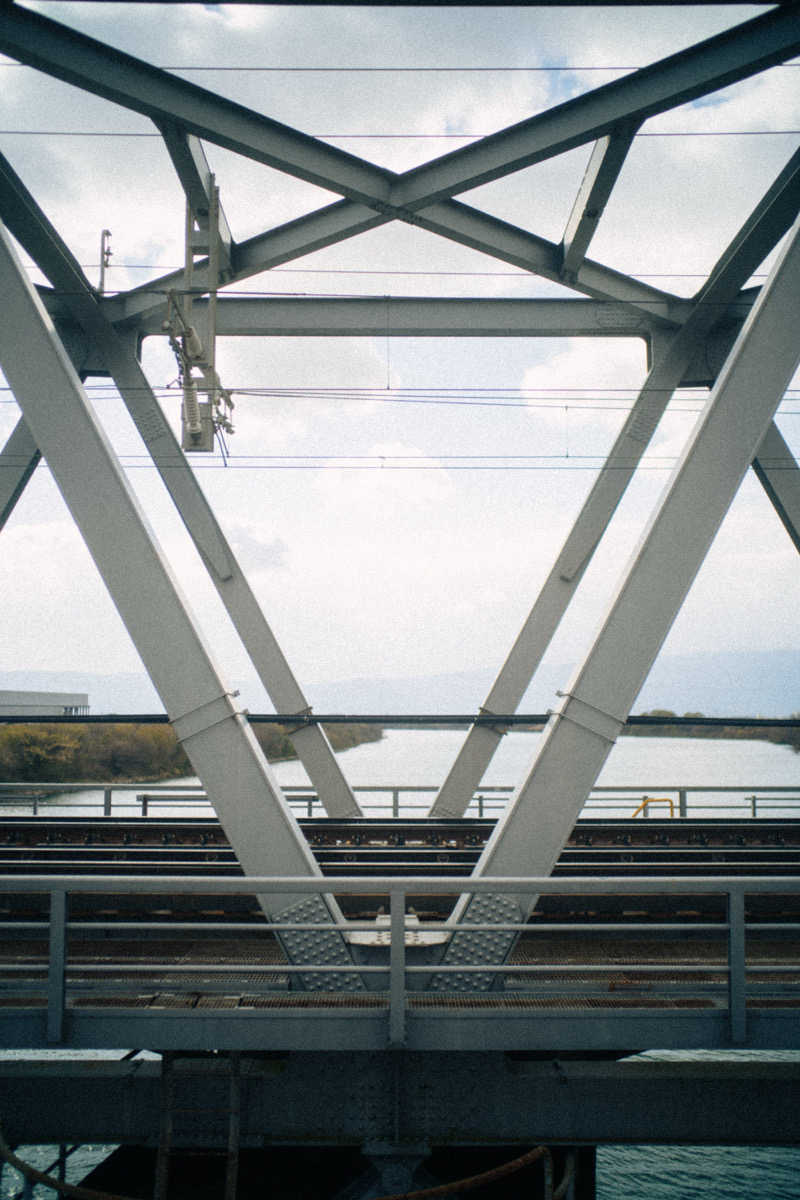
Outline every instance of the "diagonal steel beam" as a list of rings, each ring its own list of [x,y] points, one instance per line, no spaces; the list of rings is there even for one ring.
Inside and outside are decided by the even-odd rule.
[[[209,212],[212,206],[212,173],[202,146],[198,138],[186,132],[172,121],[163,121],[159,126],[162,137],[187,199],[201,229],[210,232]],[[231,257],[233,240],[229,224],[223,210],[220,206],[218,210],[217,232],[220,252],[221,281],[227,280],[231,268]]]
[[[415,208],[460,193],[612,133],[622,121],[645,121],[646,119],[748,77],[797,54],[800,49],[800,28],[797,3],[789,3],[574,99],[410,171],[391,187],[389,202],[396,207]]]
[[[187,130],[290,173],[329,188],[378,210],[385,219],[412,220],[412,210],[429,207],[439,196],[452,195],[490,177],[495,178],[613,131],[621,120],[637,120],[754,73],[795,53],[800,46],[797,28],[783,12],[771,13],[535,118],[399,176],[330,147],[133,58],[39,16],[13,9],[11,18],[0,31],[0,51],[160,121],[176,121]],[[428,227],[469,245],[476,245],[459,232],[456,214],[443,212],[428,215]],[[588,294],[607,295],[598,289],[600,268],[595,264],[593,272],[581,271],[577,286]],[[493,163],[489,176],[474,177],[476,162],[489,156]],[[459,182],[443,188],[440,174],[455,171]],[[631,303],[637,303],[636,283],[628,281]],[[527,156],[520,158],[520,142],[530,142]],[[363,214],[354,214],[354,226],[359,225]],[[611,295],[620,295],[618,282]],[[503,166],[503,147],[509,157]]]
[[[40,452],[23,418],[21,418],[12,432],[0,454],[0,531],[4,527],[41,458]]]
[[[796,4],[788,4],[584,95],[399,176],[323,143],[39,15],[11,5],[0,29],[0,52],[156,120],[174,120],[192,133],[351,198],[390,205],[392,209],[424,206],[437,199],[456,194],[613,132],[622,120],[640,121],[764,70],[800,51]]]
[[[38,14],[12,4],[4,7],[0,30],[0,52],[60,79],[154,120],[176,122],[188,132],[321,187],[358,200],[388,194],[389,183],[394,174],[177,77]]]
[[[503,714],[515,712],[563,616],[670,399],[699,348],[748,278],[793,222],[800,207],[800,151],[795,153],[722,255],[695,300],[692,313],[656,361],[597,478],[507,658],[482,706],[483,712]],[[430,810],[431,817],[462,817],[502,737],[502,730],[485,724],[472,726]]]
[[[5,226],[0,225],[0,276],[4,297],[4,313],[0,328],[0,363],[28,424],[169,715],[174,728],[204,786],[246,874],[319,877],[319,869],[245,717],[235,707],[111,447],[95,417],[78,378],[15,253]],[[290,959],[308,961],[309,946],[344,970],[318,979],[306,976],[307,986],[354,990],[363,986],[353,970],[349,948],[335,926],[343,921],[334,899],[307,892],[286,906],[286,896],[259,895],[259,901],[268,917],[317,921],[332,927],[303,935],[287,931],[282,936]]]
[[[562,239],[561,246],[562,256],[561,273],[565,283],[577,279],[577,274],[604,209],[621,171],[639,126],[634,122],[626,124],[620,129],[599,139],[595,145]]]
[[[559,245],[457,201],[445,201],[400,218],[416,226],[556,282],[561,282],[562,253]],[[235,245],[232,256],[233,266],[228,282],[239,281],[389,222],[393,217],[377,214],[369,206],[342,201]],[[667,328],[680,324],[689,311],[689,302],[593,261],[585,260],[571,288],[598,299],[626,302],[632,309],[640,310],[645,321],[655,316]],[[104,310],[114,324],[133,324],[163,309],[168,292],[181,288],[184,274],[178,270],[103,302]],[[204,263],[197,263],[194,278],[199,289],[209,285]]]
[[[5,215],[14,234],[62,294],[72,314],[103,356],[106,365],[207,568],[211,578],[256,669],[278,712],[299,714],[301,724],[291,739],[330,816],[355,817],[361,812],[322,728],[310,719],[310,708],[218,523],[161,410],[140,365],[104,317],[96,298],[69,255],[63,255],[61,240],[6,160],[0,155],[0,213]]]
[[[232,246],[232,269],[226,282],[237,282],[388,223],[391,218],[377,213],[368,206],[342,200]],[[117,296],[105,299],[103,307],[108,319],[116,324],[134,324],[138,318],[162,312],[168,292],[182,288],[183,270],[167,274]],[[208,287],[207,262],[198,261],[193,272],[198,289]]]
[[[475,876],[502,877],[549,875],[675,619],[752,460],[757,454],[800,359],[800,328],[795,301],[800,289],[800,222],[799,218],[742,330],[658,506],[624,573],[599,634],[547,725],[528,774],[509,802],[476,866]],[[495,961],[513,946],[516,933],[473,934],[468,925],[478,920],[525,919],[528,909],[514,897],[500,894],[460,901],[453,919],[464,924],[451,940],[444,960],[454,965]],[[431,985],[437,990],[490,988],[491,975],[436,975]]]
[[[752,464],[754,471],[771,501],[796,549],[800,552],[800,468],[791,450],[777,426],[773,421]]]
[[[456,200],[446,200],[431,204],[407,217],[400,217],[420,227],[556,282],[562,283],[562,253],[560,245],[528,232]],[[597,299],[621,301],[669,325],[679,325],[687,316],[690,307],[686,301],[593,261],[585,259],[569,287]]]

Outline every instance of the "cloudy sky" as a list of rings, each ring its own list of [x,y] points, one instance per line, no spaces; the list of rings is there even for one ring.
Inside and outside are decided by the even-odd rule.
[[[500,666],[645,376],[644,345],[637,340],[347,339],[227,339],[217,348],[221,380],[235,392],[236,422],[227,467],[220,455],[194,457],[199,477],[299,678],[313,699],[313,684],[356,677],[417,676]],[[29,7],[382,166],[402,171],[765,11],[747,5],[609,9],[295,8],[38,3]],[[782,67],[648,122],[637,137],[591,249],[593,259],[689,297],[800,142],[800,68]],[[184,205],[167,153],[146,119],[0,58],[0,147],[96,282],[101,229],[113,231],[107,291],[124,290],[181,265]],[[0,670],[138,671],[140,662],[45,466],[39,468],[2,535]],[[755,478],[747,478],[662,652],[795,648],[800,579],[796,554]],[[560,296],[565,290],[416,228],[387,226],[235,286],[232,291],[278,295]],[[702,393],[685,393],[671,405],[550,652],[553,662],[578,663],[699,411]],[[88,380],[89,394],[228,678],[248,678],[248,662],[120,403],[106,381]],[[317,208],[337,197],[209,144],[205,146],[237,241]],[[465,194],[466,202],[558,242],[591,151],[586,147]],[[160,338],[146,341],[143,364],[171,419],[179,414],[175,358]],[[800,446],[800,389],[783,403],[779,424],[795,453]],[[8,390],[0,393],[0,440],[12,430],[19,412]]]

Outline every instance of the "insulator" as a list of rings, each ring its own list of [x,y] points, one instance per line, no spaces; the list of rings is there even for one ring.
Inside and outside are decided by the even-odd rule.
[[[196,361],[204,358],[204,351],[202,342],[194,326],[188,326],[184,334],[183,342],[184,346],[184,350],[188,358]]]
[[[196,386],[192,379],[186,378],[183,383],[183,417],[187,432],[193,437],[202,435],[202,426]]]

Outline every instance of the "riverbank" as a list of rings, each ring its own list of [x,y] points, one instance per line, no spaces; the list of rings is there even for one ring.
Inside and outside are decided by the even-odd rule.
[[[654,709],[637,715],[648,718],[648,724],[628,726],[623,729],[622,735],[637,737],[696,738],[732,740],[751,740],[766,741],[778,745],[790,746],[796,753],[800,752],[800,728],[789,726],[762,727],[720,723],[711,724],[704,714],[699,712],[686,712],[680,717],[681,725],[671,724],[679,715],[668,709]],[[794,713],[786,720],[797,721],[800,714]],[[649,722],[663,720],[664,725]],[[692,724],[692,719],[698,720],[698,724]]]
[[[190,763],[169,725],[113,723],[96,725],[90,723],[48,726],[33,724],[0,725],[0,782],[74,782],[78,781],[133,782],[159,782],[193,774]],[[296,759],[296,754],[286,727],[279,725],[258,725],[253,727],[255,735],[269,761],[276,762]],[[380,741],[383,732],[381,727],[355,723],[334,726],[326,730],[333,749],[338,752],[367,742]]]

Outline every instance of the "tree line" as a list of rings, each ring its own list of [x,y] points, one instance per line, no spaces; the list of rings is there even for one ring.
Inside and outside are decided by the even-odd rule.
[[[188,759],[170,725],[110,723],[52,725],[30,724],[0,725],[0,782],[153,781],[194,774]],[[268,760],[275,761],[297,757],[284,726],[263,724],[251,726]],[[326,731],[334,750],[346,749],[366,741],[380,740],[383,731],[378,727],[358,724],[334,725]]]
[[[800,727],[783,727],[778,726],[767,728],[730,726],[725,724],[715,725],[693,724],[669,725],[669,721],[680,715],[668,709],[654,709],[639,715],[650,717],[664,718],[665,726],[630,726],[622,730],[626,736],[665,737],[693,737],[723,739],[749,739],[766,740],[775,744],[790,745],[795,752],[800,752]],[[681,719],[685,721],[694,718],[703,718],[705,714],[698,712],[685,712]],[[793,713],[788,720],[800,720],[800,713]]]

